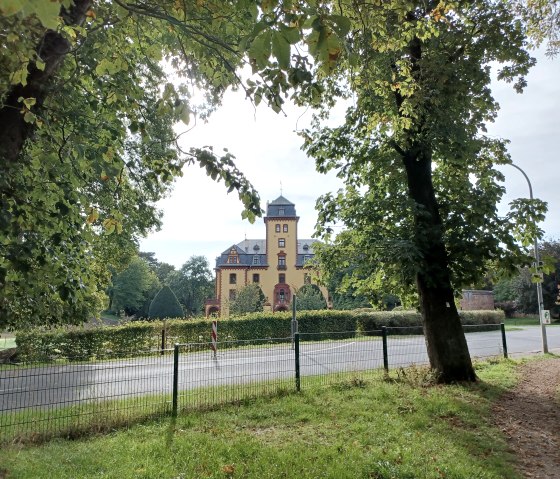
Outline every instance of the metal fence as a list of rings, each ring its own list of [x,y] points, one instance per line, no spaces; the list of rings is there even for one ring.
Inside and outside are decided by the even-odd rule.
[[[380,331],[325,333],[299,333],[287,338],[177,344],[174,348],[117,360],[32,364],[0,365],[0,442],[39,440],[53,436],[76,436],[88,431],[100,431],[150,418],[172,414],[185,410],[211,408],[227,403],[302,389],[309,378],[319,377],[327,383],[351,371],[353,376],[417,364],[427,364],[428,360],[424,338],[419,328],[384,328]],[[472,327],[464,326],[472,357],[508,356],[503,325],[490,325],[471,333]]]

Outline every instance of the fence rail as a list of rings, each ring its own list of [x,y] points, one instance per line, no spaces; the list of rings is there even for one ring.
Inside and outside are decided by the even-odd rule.
[[[375,331],[326,333],[295,333],[294,337],[258,339],[243,341],[219,341],[213,345],[212,341],[174,345],[173,349],[159,350],[129,358],[89,361],[0,365],[0,442],[40,439],[56,435],[77,435],[89,430],[101,430],[134,422],[141,419],[176,414],[180,411],[213,407],[227,403],[304,388],[309,377],[319,377],[327,383],[350,371],[355,376],[368,372],[385,370],[416,364],[428,364],[425,340],[419,328],[384,328]],[[472,357],[508,356],[503,324],[480,327],[464,326]]]

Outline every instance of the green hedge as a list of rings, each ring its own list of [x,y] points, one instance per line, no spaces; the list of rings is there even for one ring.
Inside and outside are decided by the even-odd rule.
[[[166,345],[169,349],[175,343],[186,343],[209,342],[211,337],[211,320],[174,320],[163,321],[134,322],[119,326],[90,329],[62,329],[46,331],[34,330],[17,332],[16,337],[19,358],[24,361],[47,361],[59,359],[72,360],[109,359],[129,356],[157,350],[161,347],[162,330],[165,330]],[[422,326],[421,315],[414,311],[395,311],[387,312],[360,310],[351,311],[302,311],[297,314],[300,333],[314,333],[312,337],[302,339],[316,340],[334,337],[331,333],[341,333],[337,337],[353,337],[357,330],[365,334],[369,331],[377,331],[383,326],[391,328]],[[256,343],[263,339],[290,338],[291,330],[291,312],[283,313],[254,313],[237,318],[231,317],[218,321],[218,338],[219,342],[236,341],[248,341]],[[466,325],[496,324],[504,321],[504,311],[469,311],[460,313],[462,323]],[[399,331],[392,331],[393,335]]]
[[[356,319],[357,330],[367,334],[368,331],[375,331],[380,329],[384,326],[389,328],[412,327],[422,327],[422,319],[421,314],[415,311],[376,311],[358,310],[354,312]],[[463,325],[476,325],[499,324],[505,320],[505,316],[502,310],[488,310],[486,311],[459,311],[460,320]]]

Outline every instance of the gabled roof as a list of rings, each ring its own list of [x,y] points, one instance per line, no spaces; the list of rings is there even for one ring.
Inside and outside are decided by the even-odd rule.
[[[224,251],[220,254],[228,256],[233,248],[234,249],[235,249],[238,255],[244,254],[245,253],[239,246],[234,244],[230,247],[229,247]]]
[[[265,248],[266,244],[265,240],[245,240],[237,245],[233,245],[225,250],[221,255],[216,258],[216,268],[224,266],[246,266],[244,267],[253,266],[258,267],[267,266],[267,258]],[[233,248],[237,254],[238,258],[238,262],[234,263],[228,263],[228,259]],[[254,250],[246,252],[245,249],[245,242],[251,242],[247,246],[251,245],[252,247],[260,245],[258,250]]]

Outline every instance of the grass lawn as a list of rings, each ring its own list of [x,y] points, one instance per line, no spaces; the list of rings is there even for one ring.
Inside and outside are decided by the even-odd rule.
[[[11,334],[7,333],[8,334],[4,334],[0,335],[0,350],[16,347],[15,337]]]
[[[175,423],[169,418],[98,436],[71,441],[59,439],[37,446],[11,446],[0,450],[0,474],[10,478],[167,478],[171,479],[204,478],[275,478],[306,478],[433,479],[518,478],[500,432],[490,425],[490,407],[500,393],[515,384],[517,361],[503,361],[495,364],[481,363],[476,367],[481,382],[474,385],[426,386],[428,377],[424,369],[413,368],[393,373],[389,381],[374,377],[358,379],[350,375],[329,386],[306,380],[306,388],[300,393],[287,393],[269,398],[241,402],[212,411],[182,413]]]
[[[527,326],[539,326],[540,324],[538,315],[534,315],[530,316],[527,316],[511,318],[507,318],[504,322],[506,327]],[[560,325],[559,321],[553,319],[551,324],[546,326],[556,326]]]

